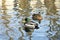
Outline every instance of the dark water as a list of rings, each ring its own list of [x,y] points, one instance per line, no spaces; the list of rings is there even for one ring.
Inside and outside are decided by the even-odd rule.
[[[14,2],[13,1],[7,1],[7,2],[3,1],[2,5],[0,5],[0,40],[60,40],[60,14],[59,13],[60,13],[60,9],[59,8],[56,14],[49,14],[49,15],[46,15],[47,14],[47,10],[45,6],[42,6],[41,8],[34,8],[31,10],[28,9],[28,12],[25,12],[25,14],[23,13],[23,11],[19,10],[19,7],[18,7],[17,3],[15,2],[17,4],[13,5]],[[29,17],[29,19],[33,13],[38,13],[38,12],[41,12],[41,14],[43,19],[42,19],[41,23],[38,26],[39,26],[39,29],[36,30],[35,28],[34,32],[26,33],[24,30],[21,29],[19,30],[20,27],[22,27],[23,24],[21,23],[23,18],[24,19],[25,17]],[[9,5],[7,4],[7,2],[9,2]],[[30,34],[30,35],[27,35],[27,34]],[[23,34],[25,35],[23,36]],[[30,13],[28,14],[28,13]],[[22,32],[24,32],[22,33]],[[31,33],[33,33],[31,34]],[[11,3],[10,3],[11,2]],[[1,4],[1,3],[0,4]],[[6,3],[6,4],[5,4]],[[38,22],[37,22],[38,23]],[[21,30],[22,30],[22,31]]]

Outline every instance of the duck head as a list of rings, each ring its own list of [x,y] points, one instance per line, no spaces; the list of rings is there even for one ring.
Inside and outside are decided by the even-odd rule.
[[[30,21],[30,19],[29,18],[25,18],[26,23]]]
[[[31,20],[28,18],[26,18],[22,20],[22,24],[23,22],[24,24],[29,22]]]

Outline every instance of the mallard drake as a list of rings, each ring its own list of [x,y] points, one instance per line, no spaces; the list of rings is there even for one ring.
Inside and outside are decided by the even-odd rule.
[[[26,32],[30,32],[34,30],[35,29],[39,29],[38,24],[32,21],[31,22],[29,18],[25,18],[24,29]]]
[[[33,14],[32,17],[33,20],[36,20],[40,23],[42,19],[42,16],[39,14]]]

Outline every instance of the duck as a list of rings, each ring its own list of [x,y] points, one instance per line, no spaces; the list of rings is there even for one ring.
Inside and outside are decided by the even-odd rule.
[[[35,28],[36,29],[39,29],[38,24],[32,21],[30,20],[32,19],[27,18],[23,19],[25,20],[24,25],[24,30],[27,32],[33,32]]]
[[[33,14],[32,17],[33,20],[37,20],[40,24],[41,23],[42,17],[40,14]],[[40,12],[39,11],[39,13],[40,13]]]

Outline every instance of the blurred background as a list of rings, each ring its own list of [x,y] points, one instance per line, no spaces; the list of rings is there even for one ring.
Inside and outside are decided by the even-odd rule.
[[[60,0],[0,0],[0,40],[60,40]],[[27,33],[25,31],[21,29],[22,30],[18,29],[23,26],[22,22],[22,18],[23,19],[26,17],[31,17],[32,14],[36,14],[40,12],[40,14],[42,17],[43,18],[41,22],[38,26],[39,26],[39,29],[35,30],[37,29],[34,29],[34,33],[33,31],[31,35],[27,35]]]

